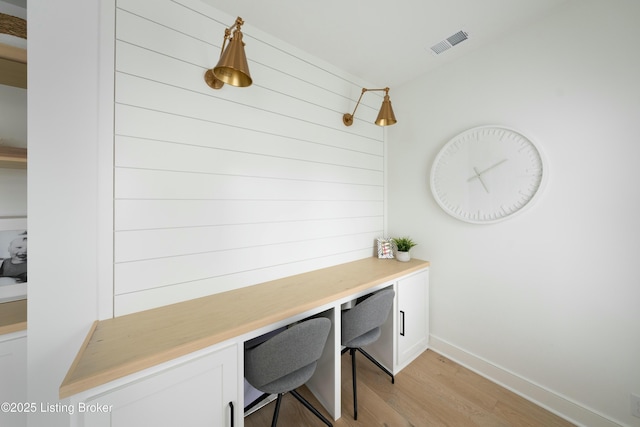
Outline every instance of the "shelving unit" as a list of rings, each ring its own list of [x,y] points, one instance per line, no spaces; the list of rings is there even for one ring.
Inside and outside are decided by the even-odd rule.
[[[0,168],[25,169],[27,168],[27,148],[7,147],[0,146]]]

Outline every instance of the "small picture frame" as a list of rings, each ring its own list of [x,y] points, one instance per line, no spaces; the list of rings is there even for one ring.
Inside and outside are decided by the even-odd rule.
[[[391,238],[377,238],[377,248],[378,258],[383,259],[390,259],[394,258],[393,249],[393,243]]]
[[[23,299],[27,297],[27,218],[0,218],[0,303]]]

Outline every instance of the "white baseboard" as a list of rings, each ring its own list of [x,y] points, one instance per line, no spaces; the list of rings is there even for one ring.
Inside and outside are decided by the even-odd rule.
[[[557,415],[579,426],[598,427],[620,427],[620,424],[598,413],[548,389],[507,370],[435,336],[430,335],[429,349],[450,359],[470,370],[490,380]]]

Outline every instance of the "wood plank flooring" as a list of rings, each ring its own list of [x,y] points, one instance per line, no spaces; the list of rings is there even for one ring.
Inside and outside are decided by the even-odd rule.
[[[342,356],[342,418],[332,423],[336,427],[420,427],[424,426],[483,427],[567,427],[574,425],[561,418],[446,358],[430,350],[424,353],[400,373],[396,377],[395,385],[391,384],[389,377],[358,353],[358,401],[359,413],[357,421],[353,420],[353,410],[350,357],[348,353]],[[287,393],[282,402],[278,426],[313,427],[325,425]],[[245,427],[270,426],[275,403],[275,401],[245,418]],[[308,390],[303,386],[299,392],[331,420],[328,414]]]

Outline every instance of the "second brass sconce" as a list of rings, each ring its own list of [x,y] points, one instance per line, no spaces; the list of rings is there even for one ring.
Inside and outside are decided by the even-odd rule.
[[[395,124],[397,121],[394,115],[388,93],[390,88],[386,87],[387,88],[373,89],[363,88],[359,99],[352,114],[346,113],[343,116],[343,121],[344,125],[349,126],[353,125],[354,115],[365,92],[370,91],[385,91],[384,99],[377,117],[374,124],[381,126],[386,126]]]
[[[252,85],[252,79],[250,75],[247,60],[244,49],[243,35],[240,29],[244,22],[241,17],[237,17],[234,25],[235,29],[232,37],[231,32],[232,26],[226,29],[220,57],[217,65],[212,69],[207,70],[204,77],[207,84],[214,89],[219,89],[226,83],[233,86],[240,87],[246,87]],[[229,41],[229,46],[225,49],[227,41]]]

